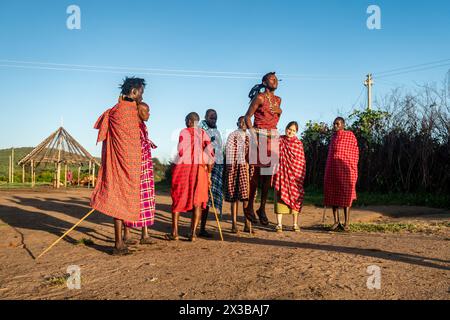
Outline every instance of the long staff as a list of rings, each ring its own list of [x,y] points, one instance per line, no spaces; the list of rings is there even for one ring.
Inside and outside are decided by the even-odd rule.
[[[214,198],[212,192],[211,186],[210,185],[209,189],[211,200],[212,205],[215,216],[219,231],[221,239],[221,241],[224,241],[220,224],[217,212],[215,206],[214,202]]]
[[[51,245],[40,254],[36,259],[37,260],[47,252],[61,240],[69,233],[73,230],[83,221],[91,214],[96,210],[94,209],[93,209],[89,212],[73,226],[67,231]]]

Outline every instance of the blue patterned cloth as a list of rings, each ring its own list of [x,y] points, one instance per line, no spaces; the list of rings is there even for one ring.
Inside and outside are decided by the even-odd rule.
[[[223,173],[224,169],[223,158],[223,145],[221,135],[218,129],[209,127],[205,120],[203,120],[199,123],[201,128],[206,131],[212,142],[215,152],[215,163],[211,175],[211,190],[213,195],[214,201],[214,205],[216,209],[219,214],[220,218],[222,217],[223,191]],[[211,196],[209,196],[208,206],[212,209],[212,205]]]

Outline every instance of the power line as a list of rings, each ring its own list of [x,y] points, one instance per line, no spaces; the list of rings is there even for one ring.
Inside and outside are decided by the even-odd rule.
[[[25,68],[28,66],[33,69],[59,70],[64,71],[84,71],[105,72],[122,73],[126,71],[130,72],[135,71],[140,74],[156,75],[163,76],[172,76],[193,77],[247,79],[260,79],[260,73],[237,72],[219,71],[192,70],[180,69],[146,68],[106,66],[71,64],[57,63],[47,62],[27,61],[0,59],[0,62],[7,63],[0,66],[5,67],[14,67]],[[279,73],[278,75],[287,79],[299,79],[322,80],[340,79],[351,78],[350,75],[331,75],[309,74],[289,74]]]
[[[415,68],[424,66],[429,65],[431,65],[446,62],[450,62],[450,59],[444,59],[442,60],[435,61],[433,62],[423,63],[421,64],[404,67],[398,68],[380,72],[374,73],[375,75],[379,76],[385,74],[399,71],[407,69]]]

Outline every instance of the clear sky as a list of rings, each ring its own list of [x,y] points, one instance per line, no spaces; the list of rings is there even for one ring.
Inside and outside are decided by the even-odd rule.
[[[96,134],[93,125],[100,114],[115,103],[119,94],[118,86],[126,75],[142,76],[149,82],[143,99],[151,105],[151,115],[148,125],[151,138],[159,147],[152,155],[167,160],[176,144],[176,137],[188,112],[196,110],[202,117],[207,107],[218,110],[218,125],[221,130],[234,130],[237,117],[244,114],[248,106],[247,94],[265,72],[276,71],[282,80],[276,93],[283,98],[283,114],[278,128],[283,128],[290,120],[297,120],[303,126],[307,120],[331,122],[339,111],[348,112],[359,96],[358,108],[365,102],[364,95],[360,96],[365,75],[450,58],[450,0],[421,1],[388,0],[384,1],[345,0],[340,1],[232,0],[109,1],[103,0],[2,1],[0,8],[0,78],[1,102],[0,148],[35,146],[58,127],[63,119],[65,128],[94,155],[100,155],[100,146],[95,146]],[[410,88],[417,82],[443,82],[450,67],[449,63],[442,67],[388,77],[378,82],[375,76],[374,94],[379,97],[389,92],[396,82]],[[66,27],[67,7],[73,3],[81,8],[81,30],[70,30]],[[381,8],[381,30],[368,30],[366,8],[373,3]],[[170,72],[165,69],[186,70],[190,72]],[[96,67],[76,67],[72,65],[87,65]]]

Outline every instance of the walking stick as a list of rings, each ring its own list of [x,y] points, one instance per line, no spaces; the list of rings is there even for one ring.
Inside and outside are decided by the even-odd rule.
[[[37,260],[47,252],[61,240],[70,232],[74,229],[91,214],[96,210],[94,209],[93,209],[88,213],[73,226],[67,231],[58,239],[51,245],[40,254],[36,259]]]
[[[219,231],[221,239],[221,241],[224,241],[220,224],[217,213],[214,203],[214,198],[213,196],[211,187],[209,187],[209,189],[211,200],[212,205],[215,216]]]

